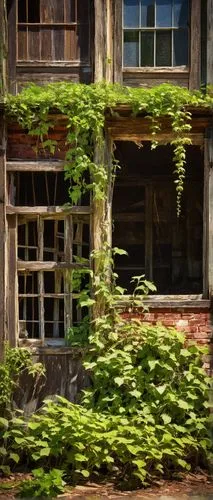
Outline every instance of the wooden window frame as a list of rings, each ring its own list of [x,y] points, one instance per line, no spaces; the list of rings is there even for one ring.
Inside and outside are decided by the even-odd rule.
[[[200,61],[201,39],[201,0],[193,0],[191,11],[189,45],[189,67],[138,67],[134,68],[126,67],[124,68],[122,63],[123,59],[123,24],[122,20],[123,4],[123,0],[116,0],[114,14],[114,82],[122,83],[124,75],[128,75],[128,73],[135,74],[142,77],[145,75],[149,75],[152,80],[153,77],[153,84],[156,77],[168,79],[173,77],[176,79],[180,78],[185,75],[188,80],[188,86],[191,88],[200,88]]]
[[[86,264],[76,263],[73,257],[73,245],[77,246],[77,256],[82,257],[81,243],[75,241],[74,236],[74,225],[78,226],[78,240],[83,238],[83,224],[90,224],[91,218],[91,210],[90,206],[76,206],[72,207],[54,206],[17,206],[13,204],[13,192],[8,191],[7,196],[6,214],[7,216],[7,252],[8,264],[7,281],[8,285],[7,292],[7,306],[8,336],[12,345],[32,345],[39,345],[43,346],[47,344],[51,345],[51,339],[60,339],[59,333],[53,327],[53,336],[45,338],[45,323],[52,323],[44,318],[44,300],[49,298],[55,300],[64,299],[64,333],[73,323],[73,300],[78,300],[78,293],[73,292],[70,279],[66,277],[67,272],[85,267]],[[62,262],[54,254],[54,260],[50,261],[44,260],[44,220],[51,221],[57,224],[57,221],[64,220],[64,249]],[[18,257],[18,225],[19,221],[22,223],[32,221],[37,221],[37,233],[38,237],[37,246],[37,260],[20,260]],[[22,321],[19,318],[19,299],[26,299],[29,298],[38,298],[38,310],[39,338],[19,339],[20,326],[28,321],[25,317]],[[64,162],[7,162],[7,172],[12,174],[15,172],[35,172],[39,171],[54,172],[63,172],[64,168]],[[53,293],[44,290],[44,272],[56,272],[58,271],[62,272],[64,279],[64,291],[60,293],[55,288]],[[24,274],[29,272],[38,273],[38,291],[34,292],[19,293],[18,286],[18,278],[19,274]],[[77,310],[77,322],[81,321],[82,317],[81,310]],[[64,338],[60,342],[65,345]]]

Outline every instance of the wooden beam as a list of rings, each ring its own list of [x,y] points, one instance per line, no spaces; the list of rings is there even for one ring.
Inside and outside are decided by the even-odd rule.
[[[193,0],[191,8],[191,39],[190,48],[191,46],[190,52],[191,54],[190,61],[189,89],[199,89],[201,84],[201,0]]]
[[[7,161],[6,168],[8,172],[19,171],[23,171],[23,172],[27,171],[36,172],[57,172],[64,171],[64,168],[65,162],[61,161],[50,161],[52,162],[46,161]]]
[[[204,246],[204,253],[203,257],[204,261],[203,267],[204,275],[204,286],[205,296],[208,296],[209,291],[209,298],[212,299],[213,295],[213,128],[206,130],[205,149],[205,155],[204,162],[205,166],[204,189]]]
[[[7,89],[7,59],[6,61],[7,53],[7,25],[6,4],[6,0],[0,0],[0,97],[5,95],[5,93]]]
[[[207,72],[207,76],[206,74],[207,80],[207,85],[213,85],[213,27],[213,0],[207,0]]]
[[[8,338],[9,342],[12,347],[16,347],[18,338],[18,294],[17,271],[17,219],[16,215],[12,215],[7,217],[8,223],[8,272],[7,293],[8,315]]]
[[[64,299],[64,322],[65,334],[73,323],[73,311],[72,288],[72,276],[71,272],[66,272],[64,278],[64,290],[65,294]],[[72,265],[73,253],[73,223],[72,216],[68,216],[65,220],[65,225],[64,232],[65,230],[64,250],[66,262]]]
[[[17,17],[16,6],[17,4],[16,0],[10,0],[12,1],[8,2],[9,9],[7,13],[8,17],[8,60],[9,82],[9,88],[10,92],[15,93],[16,91],[16,66],[17,54],[16,31],[16,15]]]
[[[153,280],[153,190],[152,185],[148,185],[145,191],[145,275],[148,280]],[[141,223],[143,219],[141,216]],[[143,215],[144,214],[138,214]]]
[[[105,0],[94,0],[95,16],[95,26],[94,49],[94,60],[95,58],[94,65],[95,65],[94,72],[94,78],[95,82],[101,81],[105,78],[106,74],[106,59],[107,55],[105,50],[106,42],[106,23]]]
[[[6,258],[5,254],[6,226],[5,207],[6,185],[5,165],[6,159],[6,137],[5,122],[3,114],[0,113],[0,362],[4,356],[4,344],[6,331],[6,317],[5,282],[6,278],[5,273],[5,264]]]
[[[118,127],[110,127],[109,131],[113,140],[116,141],[122,141],[145,142],[149,142],[153,141],[153,134],[146,134],[138,132],[131,132],[126,133],[121,131],[118,131]],[[156,134],[154,139],[163,145],[171,143],[175,138],[175,134],[171,133],[164,133],[160,134]],[[192,145],[203,146],[204,140],[204,136],[202,133],[196,134],[197,133],[193,133],[186,135],[191,141]]]
[[[11,214],[35,216],[38,215],[45,218],[53,218],[57,215],[61,215],[64,217],[69,214],[76,215],[91,215],[91,208],[88,206],[71,206],[73,207],[65,206],[30,206],[32,207],[24,206],[19,206],[7,205],[6,210],[7,214]]]
[[[86,264],[82,264],[65,262],[59,262],[59,263],[51,261],[26,261],[18,260],[17,263],[17,270],[20,271],[32,271],[30,272],[45,271],[65,270],[68,269],[81,269],[87,267]]]
[[[114,82],[122,84],[123,79],[122,72],[122,35],[123,37],[122,28],[122,0],[118,0],[114,1]]]

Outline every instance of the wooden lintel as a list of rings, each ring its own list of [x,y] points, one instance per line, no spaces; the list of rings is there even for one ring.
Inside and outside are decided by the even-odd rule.
[[[18,260],[17,263],[17,270],[20,271],[29,271],[33,272],[44,271],[53,271],[57,270],[76,269],[81,269],[87,267],[86,265],[75,263],[63,262],[43,261],[26,261]]]
[[[64,168],[65,162],[61,161],[54,161],[50,162],[46,161],[7,161],[6,166],[6,168],[8,172],[12,171],[21,171],[42,172],[59,172],[64,170]]]
[[[157,134],[153,137],[151,133],[149,134],[129,132],[127,133],[123,133],[118,131],[117,126],[115,131],[114,127],[109,129],[112,140],[117,141],[123,141],[144,142],[148,141],[147,142],[155,140],[162,144],[166,144],[170,143],[175,139],[175,135],[171,133],[161,134]],[[204,137],[202,133],[196,134],[197,133],[192,133],[187,136],[191,141],[192,145],[203,146],[204,142]]]
[[[91,212],[91,208],[88,206],[74,206],[70,207],[66,206],[34,206],[30,207],[26,206],[19,206],[7,205],[6,210],[6,214],[15,214],[28,216],[34,216],[38,215],[45,218],[49,217],[54,218],[57,214],[60,215],[60,214],[64,216],[73,214],[74,215],[89,215]]]

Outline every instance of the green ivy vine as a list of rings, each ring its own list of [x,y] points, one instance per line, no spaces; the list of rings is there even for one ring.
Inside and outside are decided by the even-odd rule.
[[[150,118],[150,128],[153,139],[151,148],[155,148],[158,144],[156,136],[161,130],[161,118],[169,116],[173,134],[171,144],[174,149],[174,168],[177,197],[177,215],[180,216],[181,206],[181,199],[184,186],[186,155],[186,146],[191,144],[189,133],[191,129],[191,109],[198,107],[212,107],[213,99],[210,93],[204,94],[198,91],[193,91],[166,83],[150,89],[138,88],[130,88],[114,84],[103,83],[87,85],[62,82],[39,87],[33,84],[29,85],[17,95],[8,95],[6,101],[6,108],[8,115],[17,121],[31,135],[36,136],[53,155],[58,142],[48,139],[48,133],[54,126],[54,112],[64,115],[66,119],[67,134],[66,139],[67,147],[65,173],[67,179],[71,179],[70,197],[73,204],[77,203],[84,192],[89,189],[93,191],[93,195],[96,200],[104,199],[106,195],[107,171],[104,164],[97,164],[94,159],[94,143],[98,144],[100,148],[104,148],[104,132],[106,111],[110,109],[113,114],[115,106],[126,104],[132,109],[132,114],[135,116],[142,112],[145,116]],[[90,180],[88,183],[88,171]]]

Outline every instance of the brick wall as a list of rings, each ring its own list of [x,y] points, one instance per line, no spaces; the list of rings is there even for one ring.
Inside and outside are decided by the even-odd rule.
[[[202,345],[209,345],[209,355],[204,356],[204,366],[208,372],[213,372],[212,340],[213,336],[213,319],[210,310],[205,310],[197,308],[179,308],[175,309],[171,308],[154,309],[150,308],[149,311],[144,313],[140,310],[128,311],[123,311],[121,314],[123,318],[127,319],[134,318],[141,319],[141,320],[154,325],[160,322],[167,327],[174,327],[178,330],[186,333],[187,339],[193,340]]]

